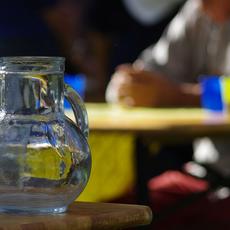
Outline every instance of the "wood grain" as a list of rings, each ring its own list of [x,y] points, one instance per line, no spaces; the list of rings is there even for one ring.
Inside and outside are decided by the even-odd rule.
[[[142,225],[146,225],[150,223],[152,219],[152,213],[149,207],[146,206],[136,205],[114,204],[106,203],[74,202],[69,208],[67,212],[62,214],[36,215],[27,215],[23,214],[19,215],[11,214],[0,214],[0,230],[68,230],[77,230],[106,229],[120,229]]]

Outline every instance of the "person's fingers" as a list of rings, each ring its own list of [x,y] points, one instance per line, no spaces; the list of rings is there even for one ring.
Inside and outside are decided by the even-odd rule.
[[[118,99],[119,104],[129,106],[133,106],[135,105],[134,94],[133,96],[133,91],[132,87],[129,86],[131,85],[127,85],[128,84],[124,85],[123,84],[120,88],[119,86],[117,97],[117,101]]]
[[[144,66],[145,66],[143,61],[141,60],[137,60],[133,63],[133,68],[136,70],[140,70],[138,71],[143,70],[144,70]]]
[[[134,68],[127,67],[119,69],[116,73],[120,75],[124,75],[124,77],[127,77],[129,81],[140,82],[146,83],[147,82],[154,82],[154,80],[155,76],[151,73],[147,71],[135,69],[136,68]]]
[[[113,74],[111,82],[112,80],[113,84],[119,85],[123,84],[127,84],[132,82],[132,76],[129,74],[125,72],[117,72]]]
[[[146,71],[137,69],[132,66],[133,65],[127,64],[122,65],[118,66],[117,71],[113,74],[112,79],[117,82],[123,83],[124,82],[138,82],[143,83],[152,81],[153,76],[148,72]]]
[[[130,85],[126,84],[124,84],[120,85],[117,89],[119,99],[120,98],[130,95],[131,97],[132,91],[132,87]]]
[[[118,87],[120,86],[111,80],[108,85],[106,89],[105,96],[106,101],[110,103],[117,103],[118,101]]]
[[[133,68],[132,65],[133,64],[127,63],[119,65],[118,65],[115,70],[118,71],[129,71]]]
[[[109,102],[115,102],[119,101],[119,98],[123,98],[123,97],[128,95],[131,94],[132,82],[129,76],[125,76],[124,74],[119,74],[117,73],[113,75],[113,76],[107,87],[106,92],[106,100]]]
[[[128,75],[133,78],[137,76],[138,74],[139,76],[139,70],[136,69],[132,66],[134,65],[128,64],[124,64],[119,66],[118,66],[116,70],[117,73],[124,74]]]
[[[118,100],[124,102],[124,101],[128,103],[128,105],[135,105],[136,101],[139,97],[142,97],[142,92],[140,92],[142,88],[139,84],[138,84],[132,83],[134,84],[125,84],[119,85],[121,86],[117,89],[118,95]]]

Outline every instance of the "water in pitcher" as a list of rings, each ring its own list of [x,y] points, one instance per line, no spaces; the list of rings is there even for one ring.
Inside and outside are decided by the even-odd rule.
[[[84,165],[84,153],[78,153],[71,151],[68,146],[64,146],[62,151],[59,151],[48,145],[39,146],[33,145],[28,145],[25,153],[22,146],[11,145],[5,148],[6,152],[0,156],[0,166],[2,170],[0,172],[0,202],[1,204],[0,209],[5,209],[4,204],[6,204],[8,210],[18,208],[20,206],[22,211],[24,206],[26,210],[28,206],[32,207],[30,211],[36,210],[38,208],[42,210],[43,206],[46,207],[46,212],[48,208],[59,207],[62,212],[67,202],[72,202],[75,196],[75,191],[84,184],[85,180],[87,180],[87,173],[79,168]],[[72,189],[68,189],[70,185]]]
[[[63,124],[57,120],[31,122],[27,120],[20,121],[11,119],[7,126],[0,128],[1,143],[0,146],[0,211],[9,212],[16,212],[25,210],[25,212],[45,213],[50,212],[55,213],[64,212],[69,204],[75,200],[77,191],[81,192],[87,181],[90,168],[90,164],[89,149],[84,147],[86,140],[81,133],[77,133],[77,138],[73,140],[67,137],[71,136],[71,132],[78,132],[72,129],[67,121]]]

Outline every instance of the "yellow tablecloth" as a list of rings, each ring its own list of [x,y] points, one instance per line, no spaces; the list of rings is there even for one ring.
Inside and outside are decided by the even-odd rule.
[[[112,133],[90,132],[89,143],[91,149],[92,155],[92,166],[91,175],[88,183],[85,189],[77,200],[82,201],[106,201],[118,197],[126,192],[134,183],[135,176],[134,167],[134,159],[133,155],[134,141],[134,136],[131,134],[126,134],[118,132]]]

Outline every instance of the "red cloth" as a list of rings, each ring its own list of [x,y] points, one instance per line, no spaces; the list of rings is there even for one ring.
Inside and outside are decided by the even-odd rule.
[[[156,230],[207,230],[205,229],[214,230],[226,230],[230,229],[230,198],[220,199],[216,198],[211,194],[200,199],[184,207],[180,208],[161,219],[157,220],[156,216],[167,208],[172,206],[193,193],[205,191],[208,187],[208,183],[206,181],[198,179],[178,171],[168,171],[158,176],[153,178],[149,181],[148,185],[150,201],[150,205],[153,213],[153,222],[149,229]],[[119,199],[113,201],[111,202],[126,203],[136,203],[136,195],[134,190]]]
[[[158,176],[153,178],[149,181],[148,186],[150,201],[152,201],[155,208],[155,210],[160,210],[175,203],[179,200],[183,198],[188,196],[193,193],[200,192],[207,190],[208,186],[208,184],[206,181],[194,178],[194,177],[184,174],[178,171],[168,171]]]
[[[189,230],[211,229],[215,230],[230,229],[230,198],[222,199],[212,199],[208,196],[205,197],[193,202],[193,203],[177,210],[169,215],[165,217],[161,220],[153,222],[152,229],[157,230],[165,230],[163,229],[172,230],[180,230],[184,229]],[[151,179],[148,184],[151,206],[154,213],[160,213],[167,208],[179,202],[184,198],[188,196],[193,193],[205,191],[208,187],[208,183],[207,182],[182,173],[178,171],[168,171],[157,177]]]

